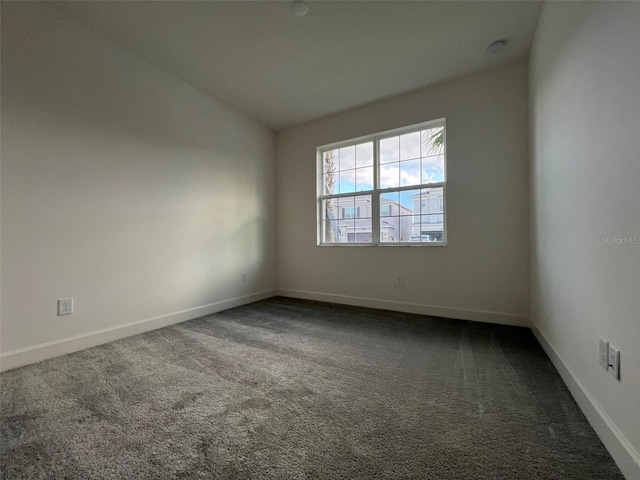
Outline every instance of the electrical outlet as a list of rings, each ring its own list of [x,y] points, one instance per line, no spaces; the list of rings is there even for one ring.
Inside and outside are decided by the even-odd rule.
[[[58,302],[58,316],[69,315],[73,313],[73,298],[68,298],[66,299],[59,299]]]
[[[599,362],[602,367],[606,370],[608,370],[609,362],[609,343],[601,338],[599,340]]]
[[[246,274],[247,273],[243,272],[241,274],[241,281],[243,282],[247,282],[247,279]]]
[[[609,371],[616,379],[620,380],[620,351],[613,346],[609,345],[608,355]]]
[[[397,277],[395,286],[398,287],[404,287],[404,278],[402,277]]]

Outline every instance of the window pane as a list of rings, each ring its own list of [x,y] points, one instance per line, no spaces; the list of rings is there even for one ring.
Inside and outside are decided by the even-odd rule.
[[[337,226],[338,233],[337,238],[339,243],[362,243],[371,242],[372,226],[371,213],[371,195],[360,195],[356,196],[343,197],[336,199],[338,215]]]
[[[400,202],[400,215],[412,215],[413,213],[418,211],[420,198],[420,190],[410,190],[406,191],[399,192]]]
[[[359,195],[354,197],[355,201],[355,204],[358,209],[361,218],[371,217],[371,195]]]
[[[347,219],[353,219],[358,218],[359,214],[359,213],[356,208],[357,207],[346,207],[342,209],[343,215],[342,213],[342,218]]]
[[[339,186],[339,193],[349,193],[355,191],[355,170],[348,170],[346,171],[340,171],[339,176],[340,185]]]
[[[322,237],[324,242],[331,243],[338,242],[338,205],[336,199],[326,199],[323,203],[322,216],[323,220]]]
[[[328,173],[337,170],[339,166],[339,150],[331,150],[324,153],[323,173]]]
[[[395,215],[399,215],[399,192],[392,192],[390,193],[385,193],[380,195],[380,201],[381,217],[391,216]]]
[[[441,215],[443,203],[443,187],[435,187],[433,188],[426,188],[421,190],[420,219],[422,226],[422,234],[426,233],[430,234],[434,231],[442,231],[443,216]],[[439,225],[439,227],[434,230],[434,225]],[[426,232],[424,226],[428,227]]]
[[[381,200],[381,203],[384,203],[393,202],[397,204],[399,203],[399,192],[395,191],[391,192],[387,192],[383,193],[380,196]]]
[[[413,216],[400,216],[400,242],[408,242],[411,240],[411,236],[413,231]]]
[[[420,168],[420,160],[410,160],[412,161],[400,162],[400,182],[401,186],[405,186],[418,185],[421,183]]]
[[[380,141],[380,163],[385,164],[383,163],[397,162],[399,159],[399,137],[391,137]]]
[[[427,210],[423,212],[426,213],[431,211],[436,212],[441,211],[439,206],[445,204],[440,201],[443,197],[444,193],[442,187],[431,187],[429,188],[424,188],[420,191],[424,204],[425,202],[428,208],[429,205],[433,205],[434,210]]]
[[[323,176],[324,191],[324,195],[330,195],[338,193],[339,186],[338,182],[339,178],[338,173],[333,173],[331,174],[327,174]]]
[[[380,165],[380,188],[394,188],[399,186],[399,166],[398,162],[393,164]]]
[[[420,229],[422,242],[439,242],[443,241],[444,223],[443,225],[444,217],[442,214],[444,204],[443,191],[443,187],[434,187],[432,188],[426,188],[421,190],[421,213],[420,218],[421,222]]]
[[[330,150],[332,151],[325,152],[323,156],[323,190],[325,195],[336,193],[339,187],[338,182],[338,172],[337,174],[338,158],[339,154],[337,150]]]
[[[340,220],[339,225],[339,243],[353,243],[354,241],[353,233],[354,233],[355,220]]]
[[[414,132],[400,136],[400,160],[416,159],[420,157],[421,145],[420,147],[421,137],[421,132]]]
[[[444,182],[445,178],[444,171],[444,155],[435,155],[437,156],[423,157],[422,160],[422,183],[429,183]]]
[[[354,222],[354,226],[352,234],[349,240],[358,243],[372,243],[372,218],[360,218]]]
[[[349,212],[355,211],[355,197],[343,197],[336,200],[338,207],[338,218],[342,220],[351,217],[348,217]]]
[[[373,166],[373,142],[367,142],[356,146],[356,166],[360,167]]]
[[[398,242],[400,238],[400,217],[396,215],[397,216],[386,217],[380,218],[380,241],[384,243],[389,243]]]
[[[356,191],[373,190],[373,167],[367,167],[365,168],[356,169]]]
[[[427,214],[429,210],[429,199],[427,195],[428,195],[428,191],[423,189],[420,204],[420,209],[419,213],[422,214]]]
[[[442,154],[444,153],[444,127],[437,127],[421,131],[421,154],[423,157]]]
[[[350,146],[348,147],[344,147],[339,150],[339,155],[340,159],[338,168],[342,171],[342,170],[353,169],[355,168],[355,146]]]
[[[435,241],[435,237],[428,233],[426,233],[423,229],[422,233],[415,232],[411,234],[410,239],[409,241],[412,243],[416,242],[421,243],[429,243]]]

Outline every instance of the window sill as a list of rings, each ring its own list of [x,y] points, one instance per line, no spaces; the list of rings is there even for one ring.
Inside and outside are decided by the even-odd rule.
[[[381,243],[377,244],[367,243],[321,243],[316,246],[323,247],[412,247],[410,248],[419,247],[446,247],[448,242],[427,242],[421,243],[417,242],[413,243],[403,242],[402,243],[398,242],[399,243]]]

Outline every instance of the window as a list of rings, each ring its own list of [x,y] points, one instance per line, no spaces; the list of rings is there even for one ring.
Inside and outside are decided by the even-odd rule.
[[[446,194],[446,157],[445,120],[435,121],[318,148],[319,175],[318,186],[318,237],[320,245],[444,245],[446,240],[445,202]]]
[[[346,219],[350,219],[359,218],[360,208],[361,207],[355,207],[349,206],[344,208],[343,209],[343,218]]]

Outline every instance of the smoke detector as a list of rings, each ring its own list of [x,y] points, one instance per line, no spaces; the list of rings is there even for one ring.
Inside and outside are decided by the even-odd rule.
[[[292,2],[291,7],[293,13],[297,16],[303,16],[307,14],[309,8],[305,1],[301,0],[296,0]]]

